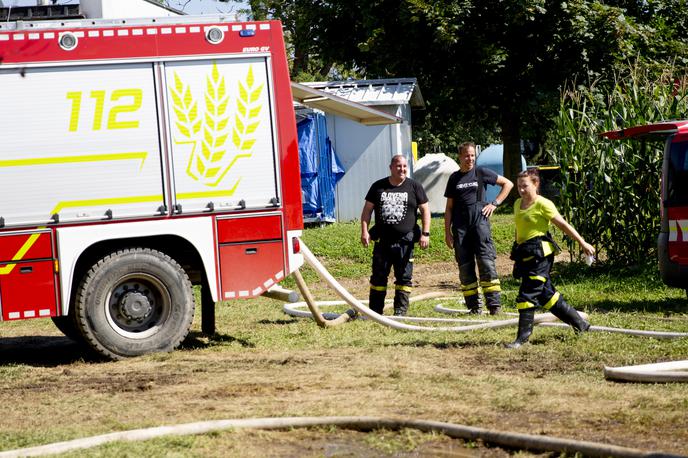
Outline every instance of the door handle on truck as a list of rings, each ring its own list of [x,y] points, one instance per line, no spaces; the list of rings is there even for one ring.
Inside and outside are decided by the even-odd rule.
[[[245,250],[245,254],[249,255],[256,254],[257,254],[258,249],[256,248],[248,248]]]

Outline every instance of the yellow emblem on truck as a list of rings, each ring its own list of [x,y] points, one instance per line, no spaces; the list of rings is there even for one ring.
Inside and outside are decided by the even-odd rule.
[[[170,90],[176,119],[175,124],[180,137],[175,139],[176,144],[193,144],[186,171],[189,176],[209,187],[216,187],[239,159],[251,157],[251,151],[256,141],[254,134],[260,123],[260,114],[262,107],[260,100],[265,84],[257,85],[253,73],[253,66],[249,67],[245,80],[238,83],[233,124],[230,129],[231,114],[227,112],[230,101],[224,77],[220,74],[214,62],[211,72],[206,78],[204,101],[205,109],[202,115],[199,111],[199,104],[192,94],[189,86],[183,82],[177,72],[174,73],[174,85]]]

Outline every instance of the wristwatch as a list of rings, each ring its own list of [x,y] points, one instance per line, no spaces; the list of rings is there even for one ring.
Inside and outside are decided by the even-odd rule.
[[[430,232],[421,232],[421,235],[424,236],[430,236]]]
[[[496,207],[497,207],[501,204],[496,201],[498,200],[494,200],[490,203]]]

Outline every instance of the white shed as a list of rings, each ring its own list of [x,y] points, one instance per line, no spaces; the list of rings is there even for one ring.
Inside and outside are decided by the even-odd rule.
[[[389,175],[389,165],[392,155],[402,154],[408,158],[412,173],[413,156],[412,152],[411,113],[412,109],[423,109],[425,105],[415,78],[305,83],[303,84],[354,102],[362,104],[401,118],[402,123],[378,126],[366,125],[337,115],[327,114],[327,128],[329,137],[346,172],[336,187],[336,219],[341,222],[359,219],[366,193],[373,181]]]
[[[85,17],[90,18],[118,19],[127,18],[144,18],[177,16],[186,14],[181,11],[166,6],[153,0],[80,0],[81,10]]]
[[[184,15],[185,13],[162,4],[154,0],[79,0],[78,4],[67,3],[53,4],[53,0],[29,0],[5,2],[6,8],[1,0],[0,5],[2,16],[6,21],[27,21],[95,18],[102,19],[121,19],[170,17]]]

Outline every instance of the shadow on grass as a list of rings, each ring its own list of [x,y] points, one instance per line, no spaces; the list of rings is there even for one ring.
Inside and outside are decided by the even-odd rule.
[[[258,321],[259,324],[276,325],[288,325],[293,324],[299,321],[298,319],[294,318],[292,319],[286,319],[268,320],[266,319]]]
[[[78,362],[87,362],[91,363],[108,362],[109,360],[97,354],[87,346],[63,336],[21,336],[0,338],[0,366],[16,364],[20,364],[38,367],[57,367],[63,365],[68,365]],[[208,337],[199,332],[191,332],[179,348],[185,350],[201,349],[227,343],[236,343],[246,348],[254,348],[255,344],[249,341],[224,334],[218,334]]]
[[[433,348],[442,350],[447,349],[462,349],[481,348],[499,346],[506,342],[497,341],[491,342],[475,342],[470,340],[453,342],[436,342],[420,340],[412,341],[400,343],[394,343],[384,344],[381,346],[390,347],[400,347]]]
[[[91,350],[84,345],[62,336],[22,336],[15,337],[0,338],[0,365],[21,364],[39,367],[54,367],[71,364],[81,361],[95,362],[102,361]]]
[[[192,330],[180,346],[180,349],[187,350],[203,349],[215,346],[220,344],[237,343],[245,348],[255,348],[255,344],[244,339],[239,339],[227,334],[216,333],[210,336],[207,336],[200,332],[193,332]]]

